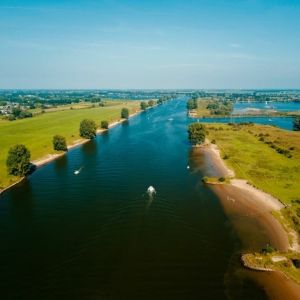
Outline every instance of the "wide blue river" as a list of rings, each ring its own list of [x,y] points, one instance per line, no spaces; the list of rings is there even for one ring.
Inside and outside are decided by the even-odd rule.
[[[0,197],[0,289],[2,299],[172,299],[259,299],[266,299],[263,290],[242,273],[238,254],[241,249],[241,244],[222,208],[216,196],[200,182],[203,175],[195,163],[187,138],[186,99],[178,99],[143,113],[116,127],[92,141],[71,151],[63,157],[39,169],[24,182]],[[158,193],[150,198],[146,191],[152,184]],[[74,170],[81,170],[78,175],[74,175]]]

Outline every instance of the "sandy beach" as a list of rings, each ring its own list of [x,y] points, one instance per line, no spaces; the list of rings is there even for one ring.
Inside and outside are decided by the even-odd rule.
[[[248,184],[246,180],[234,178],[234,172],[227,167],[225,162],[221,157],[216,145],[207,143],[204,147],[193,149],[193,157],[202,156],[201,163],[201,168],[207,176],[216,177],[228,177],[232,178],[230,184],[211,184],[210,187],[218,197],[230,221],[242,244],[242,247],[245,252],[250,252],[259,251],[268,244],[283,252],[291,250],[298,251],[299,247],[297,240],[297,235],[295,235],[292,243],[290,243],[288,234],[278,220],[272,215],[272,211],[278,211],[284,207],[280,201],[272,196]],[[269,297],[276,300],[285,295],[285,299],[300,299],[300,286],[281,273],[276,271],[270,272],[248,271],[251,278],[264,288]]]

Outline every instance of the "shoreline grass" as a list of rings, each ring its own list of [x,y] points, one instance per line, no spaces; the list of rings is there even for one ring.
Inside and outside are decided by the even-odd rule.
[[[0,155],[0,190],[5,188],[18,181],[20,178],[8,175],[6,167],[6,159],[9,148],[16,144],[24,144],[31,151],[31,161],[39,159],[49,154],[56,154],[60,153],[52,149],[52,139],[55,134],[59,134],[65,137],[68,145],[72,144],[82,138],[79,135],[79,124],[82,119],[86,118],[93,119],[99,128],[101,121],[105,120],[111,123],[120,120],[120,112],[123,107],[127,107],[131,114],[140,110],[140,101],[123,101],[115,105],[102,107],[76,109],[72,110],[70,109],[36,115],[32,118],[17,120],[13,122],[0,120],[0,137],[1,135],[0,146],[1,150]]]

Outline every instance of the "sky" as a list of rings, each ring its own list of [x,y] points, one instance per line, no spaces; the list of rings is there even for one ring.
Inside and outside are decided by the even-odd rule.
[[[60,89],[177,89],[187,88],[203,89],[290,88],[300,88],[300,0],[121,0],[0,0],[0,88],[25,89],[41,88]]]

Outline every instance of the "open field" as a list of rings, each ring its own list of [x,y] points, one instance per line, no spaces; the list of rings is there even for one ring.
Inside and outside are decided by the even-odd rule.
[[[246,179],[249,183],[279,199],[284,203],[289,204],[299,198],[300,192],[299,178],[300,170],[300,134],[296,132],[287,131],[270,126],[254,125],[240,125],[210,124],[206,126],[209,134],[208,137],[212,142],[214,139],[218,147],[221,151],[222,157],[226,159],[228,166],[234,170],[237,178],[241,178]]]
[[[6,159],[9,148],[16,144],[23,144],[27,146],[31,153],[31,160],[35,160],[49,154],[57,152],[52,149],[52,141],[53,135],[58,134],[65,136],[68,144],[71,144],[80,139],[79,132],[79,127],[80,121],[86,118],[93,119],[98,126],[102,120],[106,120],[110,123],[120,119],[120,112],[123,107],[127,107],[133,113],[139,110],[140,105],[140,101],[129,101],[127,102],[120,102],[116,105],[110,106],[91,108],[76,109],[72,110],[70,109],[49,113],[40,114],[34,117],[10,122],[8,121],[0,120],[0,170],[0,190],[17,181],[16,177],[7,175],[6,164]]]
[[[68,104],[63,105],[59,105],[43,109],[41,108],[30,109],[29,111],[34,115],[45,113],[61,111],[68,110],[75,110],[89,108],[95,108],[99,107],[99,102],[96,103],[84,101],[83,102]],[[103,99],[102,102],[105,103],[105,106],[115,106],[119,105],[123,103],[123,101],[120,101],[108,99]]]

